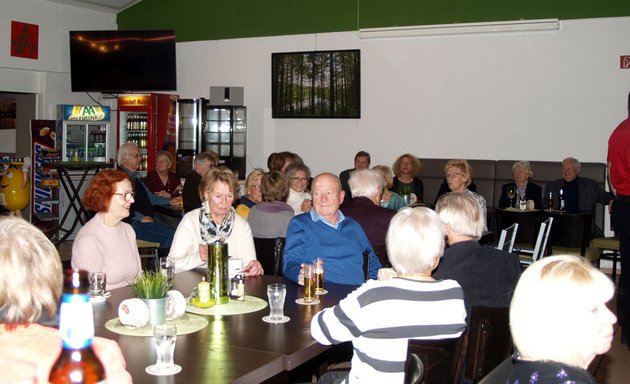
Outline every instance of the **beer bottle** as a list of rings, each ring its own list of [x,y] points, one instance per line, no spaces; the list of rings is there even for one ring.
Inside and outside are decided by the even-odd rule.
[[[88,289],[89,285],[87,272],[76,269],[68,269],[64,275],[64,284],[60,309],[60,325],[59,329],[63,344],[61,353],[52,367],[49,377],[50,384],[74,384],[105,383],[105,372],[102,364],[94,352],[92,346],[92,339],[94,335],[94,329],[92,305],[89,300]]]
[[[565,210],[565,200],[563,194],[563,189],[561,188],[559,192],[559,208],[561,211]]]

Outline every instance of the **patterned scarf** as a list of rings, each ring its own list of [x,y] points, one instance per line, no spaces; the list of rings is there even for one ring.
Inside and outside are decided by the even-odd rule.
[[[210,213],[210,209],[207,201],[203,201],[201,206],[199,218],[200,226],[200,232],[202,241],[208,244],[212,243],[216,241],[226,242],[232,231],[236,213],[233,207],[230,208],[222,222],[219,226],[213,221]]]

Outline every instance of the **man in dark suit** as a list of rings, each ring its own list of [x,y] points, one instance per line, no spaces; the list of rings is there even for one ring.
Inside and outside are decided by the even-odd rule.
[[[348,184],[350,177],[352,172],[356,170],[367,169],[370,167],[371,160],[370,153],[363,151],[358,151],[354,158],[354,168],[345,170],[340,173],[339,177],[343,191],[345,192],[344,202],[349,201],[352,197],[350,188]]]
[[[600,187],[595,180],[587,178],[579,177],[580,167],[580,163],[576,158],[568,157],[562,161],[562,178],[548,183],[545,188],[545,198],[551,192],[553,197],[555,206],[559,207],[559,200],[560,190],[562,189],[565,202],[565,209],[570,212],[585,211],[593,214],[592,229],[592,237],[603,237],[603,231],[595,224],[595,217],[596,203],[606,204],[609,205],[615,197]]]
[[[381,207],[380,202],[384,186],[384,181],[382,175],[377,170],[364,169],[355,171],[352,174],[349,181],[349,186],[353,196],[351,200],[343,203],[340,209],[343,214],[357,221],[361,226],[366,234],[375,253],[379,258],[384,267],[390,265],[387,255],[385,240],[389,224],[396,212],[390,209]]]

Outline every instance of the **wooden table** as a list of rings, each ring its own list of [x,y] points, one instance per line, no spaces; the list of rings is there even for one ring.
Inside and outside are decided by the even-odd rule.
[[[162,378],[145,373],[145,368],[155,362],[155,354],[150,337],[125,336],[110,332],[104,326],[105,322],[116,317],[119,303],[123,300],[134,296],[133,291],[127,287],[114,290],[105,304],[94,304],[95,330],[96,335],[115,340],[119,343],[127,363],[127,369],[131,374],[135,383],[191,383],[196,382],[219,383],[258,383],[285,371],[291,370],[319,355],[330,348],[315,341],[310,334],[310,320],[319,310],[335,305],[356,287],[336,284],[327,284],[328,295],[320,296],[321,303],[311,306],[303,306],[295,303],[295,299],[302,296],[298,285],[281,277],[270,276],[246,277],[245,294],[266,299],[266,288],[269,283],[284,282],[287,286],[284,313],[292,319],[285,324],[269,324],[262,321],[262,317],[269,314],[268,308],[252,313],[228,316],[207,316],[210,325],[200,331],[191,334],[178,336],[175,352],[175,363],[182,366],[182,371],[175,375]],[[176,274],[173,287],[188,296],[203,274],[198,271],[189,271]]]

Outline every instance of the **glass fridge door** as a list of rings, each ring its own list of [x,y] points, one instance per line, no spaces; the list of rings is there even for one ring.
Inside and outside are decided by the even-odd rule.
[[[206,128],[204,132],[204,144],[203,149],[213,151],[219,154],[221,159],[221,163],[225,163],[231,157],[231,142],[230,138],[231,134],[231,110],[227,108],[213,107],[206,110]]]
[[[91,124],[87,126],[88,133],[87,142],[87,161],[92,162],[103,162],[107,160],[106,147],[106,136],[107,128],[106,124]]]
[[[86,128],[85,124],[78,124],[66,123],[65,127],[66,137],[66,146],[62,161],[86,161],[86,150],[85,146],[86,142]]]

